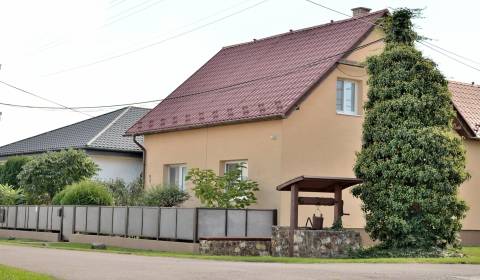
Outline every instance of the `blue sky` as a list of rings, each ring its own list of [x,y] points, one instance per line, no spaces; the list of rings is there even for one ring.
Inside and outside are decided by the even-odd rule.
[[[34,1],[18,0],[0,2],[0,32],[2,39],[0,46],[0,80],[7,82],[68,106],[83,106],[124,103],[163,98],[224,46],[324,23],[346,17],[302,0],[208,0],[201,1],[183,0],[87,0],[80,1],[54,0]],[[397,0],[343,1],[321,1],[317,2],[348,14],[353,7],[364,6],[375,10],[401,7],[424,8],[423,17],[415,21],[421,35],[431,38],[433,43],[474,60],[480,62],[478,31],[478,12],[480,5],[478,1],[444,1],[401,1]],[[0,145],[8,143],[84,119],[89,116],[69,111],[54,111],[11,108],[0,105]],[[425,55],[435,60],[447,78],[467,82],[480,83],[480,73],[421,46]],[[0,102],[45,106],[53,105],[0,84]],[[135,53],[93,65],[59,73],[64,70],[88,64],[166,39],[172,39]],[[108,112],[105,110],[93,110],[84,112],[93,116]],[[222,18],[261,2],[257,6],[222,20]],[[216,20],[220,21],[205,27],[200,26]],[[198,29],[185,35],[177,36],[194,28]],[[479,68],[480,64],[471,64]],[[144,107],[152,107],[153,103]]]

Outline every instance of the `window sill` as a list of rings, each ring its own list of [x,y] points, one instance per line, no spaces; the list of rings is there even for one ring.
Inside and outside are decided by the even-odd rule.
[[[343,112],[338,112],[338,110],[336,113],[337,115],[341,115],[355,117],[360,117],[363,116],[359,114],[355,114]]]

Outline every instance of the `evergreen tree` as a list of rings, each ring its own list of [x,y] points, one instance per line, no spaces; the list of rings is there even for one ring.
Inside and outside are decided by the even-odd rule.
[[[380,240],[385,248],[444,248],[450,244],[455,245],[457,241],[457,234],[461,227],[461,220],[465,215],[468,206],[457,195],[459,187],[469,176],[465,169],[465,151],[461,140],[451,128],[455,115],[446,80],[432,60],[423,57],[421,52],[415,49],[414,44],[419,38],[413,27],[411,19],[418,14],[416,10],[398,9],[382,23],[386,34],[385,41],[386,45],[382,54],[367,59],[367,71],[369,75],[368,101],[365,106],[366,113],[363,128],[363,144],[354,168],[357,177],[363,179],[363,183],[353,189],[353,195],[362,199],[366,220],[366,230],[374,240]]]

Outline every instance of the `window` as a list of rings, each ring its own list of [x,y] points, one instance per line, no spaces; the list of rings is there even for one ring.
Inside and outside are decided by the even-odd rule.
[[[356,115],[357,113],[357,95],[358,89],[356,82],[347,80],[337,80],[336,95],[336,109],[337,113]]]
[[[175,186],[182,190],[185,190],[185,179],[187,175],[187,166],[182,164],[179,164],[175,165],[168,165],[168,182],[167,180],[168,185]]]
[[[248,165],[247,161],[243,160],[239,160],[237,161],[226,161],[224,164],[224,173],[228,172],[236,169],[240,167],[238,166],[243,166],[240,180],[244,180],[248,178]]]

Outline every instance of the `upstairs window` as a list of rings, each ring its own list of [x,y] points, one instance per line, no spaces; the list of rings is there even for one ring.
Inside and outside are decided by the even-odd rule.
[[[248,165],[247,161],[243,160],[239,160],[237,161],[225,161],[224,164],[224,173],[226,173],[232,170],[238,169],[241,165],[242,166],[241,175],[242,176],[238,179],[245,180],[248,178]]]
[[[349,80],[337,80],[336,93],[336,112],[342,114],[357,115],[357,105],[358,87],[356,82]]]
[[[172,186],[176,186],[181,190],[185,190],[185,179],[187,175],[187,166],[183,164],[177,164],[173,165],[168,165],[167,168],[168,173],[167,176],[168,182],[167,180],[168,185]]]

